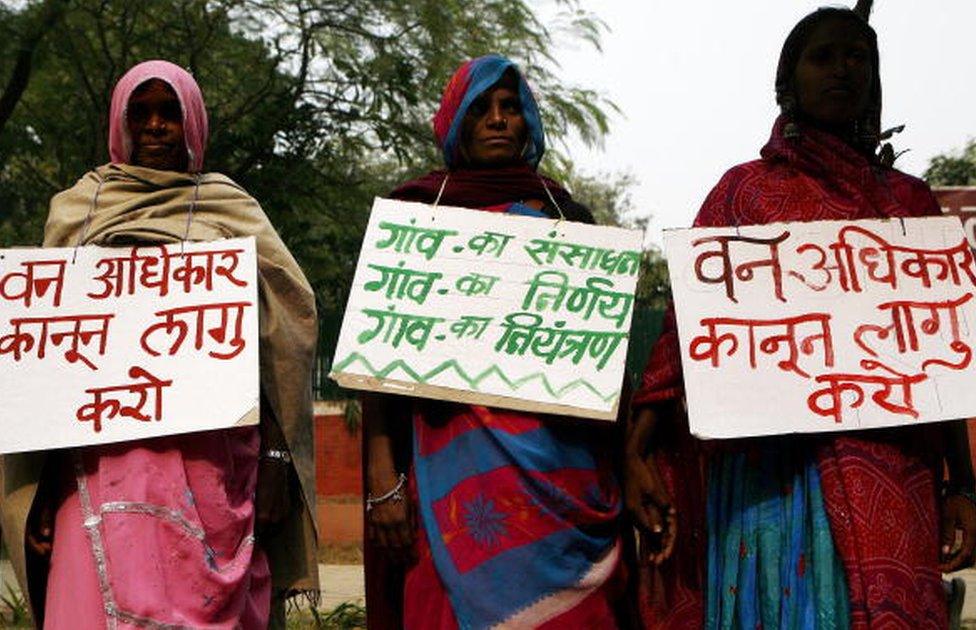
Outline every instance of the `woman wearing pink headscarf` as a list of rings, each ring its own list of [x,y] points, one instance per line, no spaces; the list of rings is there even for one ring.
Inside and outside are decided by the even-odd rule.
[[[3,457],[2,528],[19,581],[28,594],[37,624],[47,628],[87,629],[145,627],[265,628],[269,623],[272,596],[318,592],[315,537],[310,505],[314,496],[311,427],[311,368],[317,329],[313,293],[301,271],[256,201],[228,177],[201,171],[209,131],[203,97],[191,74],[166,61],[150,61],[135,66],[116,84],[111,105],[109,143],[111,162],[86,174],[72,188],[54,196],[45,230],[45,247],[203,241],[242,236],[256,236],[259,265],[262,415],[260,426],[74,449]]]

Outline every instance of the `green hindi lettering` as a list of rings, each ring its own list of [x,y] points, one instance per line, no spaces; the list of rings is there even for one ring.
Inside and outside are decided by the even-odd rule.
[[[542,326],[543,318],[533,313],[514,313],[506,316],[501,326],[504,332],[495,346],[495,351],[514,356],[524,356],[529,353],[551,365],[557,360],[568,359],[576,366],[586,358],[594,359],[597,371],[602,370],[615,354],[622,341],[629,337],[627,332],[609,332],[565,329],[565,322],[557,320],[552,327]]]
[[[621,251],[599,248],[586,245],[546,239],[533,239],[523,248],[537,265],[552,265],[558,261],[570,267],[585,270],[601,271],[609,275],[637,275],[640,269],[641,253],[637,251],[625,250]]]
[[[591,277],[586,280],[585,286],[575,287],[569,285],[567,274],[557,271],[541,271],[532,279],[522,305],[523,310],[547,311],[558,312],[563,309],[569,312],[582,314],[583,319],[588,321],[595,310],[602,317],[615,323],[616,328],[622,327],[630,314],[634,297],[632,293],[612,291],[615,287],[613,280],[597,277]]]
[[[475,236],[470,239],[468,243],[468,248],[475,252],[478,256],[485,255],[493,255],[497,258],[501,256],[507,245],[515,236],[489,231],[483,233]]]
[[[380,272],[381,275],[379,279],[368,282],[363,285],[364,291],[373,292],[385,290],[384,296],[388,299],[409,299],[419,304],[423,304],[426,300],[436,281],[440,279],[443,274],[439,272],[428,272],[409,269],[404,267],[405,262],[401,261],[396,267],[391,267],[372,264],[368,264],[369,268]]]
[[[612,250],[605,253],[600,260],[599,269],[609,275],[626,275],[635,276],[639,273],[642,255],[640,251],[631,250],[617,251]]]
[[[470,338],[479,340],[492,320],[492,317],[470,316],[462,316],[450,326],[450,331],[455,335],[457,339]]]
[[[473,272],[458,279],[454,287],[463,295],[468,296],[488,295],[500,277],[481,274]]]
[[[362,313],[375,320],[375,324],[372,329],[361,332],[358,338],[358,343],[365,344],[370,342],[382,335],[381,342],[397,348],[405,341],[419,351],[424,349],[435,326],[445,320],[441,318],[407,314],[396,312],[391,305],[386,311],[375,309],[363,309]]]
[[[458,231],[418,227],[411,225],[398,224],[384,221],[379,224],[379,228],[389,232],[388,237],[376,243],[376,249],[383,249],[392,248],[395,252],[403,254],[419,253],[425,256],[427,260],[431,260],[437,253],[445,238],[456,235]]]

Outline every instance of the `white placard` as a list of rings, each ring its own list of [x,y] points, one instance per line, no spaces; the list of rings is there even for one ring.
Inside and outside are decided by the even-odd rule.
[[[124,441],[257,423],[259,402],[257,269],[254,238],[180,245],[115,248],[92,247],[0,250],[0,428],[0,454]]]
[[[727,228],[708,228],[665,231],[665,246],[675,301],[691,432],[702,438],[731,438],[775,434],[854,430],[963,418],[976,414],[976,367],[972,358],[976,335],[976,266],[958,219],[948,217],[845,222],[830,221]]]
[[[642,234],[638,231],[458,208],[377,199],[373,206],[338,343],[332,376],[344,387],[607,420],[615,418],[623,379],[633,303],[640,266]]]

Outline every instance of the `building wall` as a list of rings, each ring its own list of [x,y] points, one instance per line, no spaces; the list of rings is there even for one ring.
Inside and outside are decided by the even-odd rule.
[[[350,432],[346,427],[342,407],[334,404],[316,403],[315,432],[317,512],[321,545],[348,545],[361,544],[363,539],[361,446],[361,430]],[[968,426],[970,450],[976,457],[976,421],[969,421]]]
[[[314,441],[315,439],[317,512],[319,527],[320,545],[347,545],[363,542],[361,451],[361,430],[349,431],[344,420],[344,407],[340,404],[317,402],[315,408]]]

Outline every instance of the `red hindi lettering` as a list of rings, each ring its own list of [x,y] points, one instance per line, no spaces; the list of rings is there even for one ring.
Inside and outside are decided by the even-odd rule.
[[[170,268],[170,257],[164,246],[137,246],[132,248],[126,256],[114,256],[101,259],[96,263],[96,268],[102,271],[101,275],[95,276],[92,280],[102,283],[102,292],[90,292],[86,295],[94,299],[132,295],[141,287],[152,289],[161,297],[165,297],[169,292]],[[152,253],[144,253],[148,248]]]
[[[943,329],[942,312],[948,320],[949,348],[962,357],[954,362],[938,358],[929,358],[922,363],[923,372],[930,366],[940,366],[955,370],[965,369],[970,364],[972,353],[970,346],[962,341],[960,327],[960,308],[971,300],[973,294],[968,292],[959,298],[940,301],[903,300],[886,302],[878,305],[878,310],[890,312],[891,323],[886,325],[864,324],[856,328],[853,339],[856,345],[873,357],[879,357],[879,352],[867,339],[868,335],[874,335],[879,341],[885,341],[893,335],[899,354],[920,351],[919,333],[931,336],[937,335]],[[919,310],[924,318],[916,326],[916,314]]]
[[[209,340],[230,347],[229,351],[209,350],[208,355],[214,358],[224,360],[232,359],[244,349],[246,343],[242,335],[243,320],[245,309],[252,306],[252,302],[227,302],[175,308],[156,312],[155,316],[163,319],[145,330],[140,340],[141,347],[152,356],[159,356],[163,353],[154,347],[150,340],[161,332],[170,337],[174,336],[165,352],[170,355],[178,354],[190,332],[191,324],[193,329],[193,348],[198,351],[204,348],[204,343]],[[219,325],[208,325],[208,314],[218,313],[220,317]]]
[[[970,286],[976,286],[976,276],[973,269],[973,253],[964,238],[960,244],[949,248],[931,250],[912,248],[895,248],[901,253],[907,254],[912,257],[902,261],[900,268],[905,275],[919,280],[925,288],[930,288],[932,284],[932,275],[930,267],[935,267],[935,279],[941,281],[951,281],[953,285],[960,286],[962,282],[960,271],[964,272]],[[958,256],[961,260],[957,261]]]
[[[0,298],[11,301],[22,301],[25,307],[31,307],[36,299],[45,297],[49,291],[53,291],[51,302],[54,307],[60,306],[61,298],[63,289],[66,260],[46,260],[44,261],[29,261],[21,263],[22,271],[14,271],[0,277]]]
[[[754,280],[756,268],[769,267],[775,297],[782,302],[786,302],[783,292],[782,281],[782,269],[779,258],[779,245],[791,235],[785,230],[780,236],[767,239],[725,235],[697,239],[692,242],[693,247],[709,244],[718,244],[718,251],[706,251],[696,257],[694,267],[698,281],[708,284],[723,284],[728,299],[737,303],[736,290],[736,280],[746,282]],[[737,264],[733,262],[733,248],[737,254],[741,246],[764,247],[768,249],[769,258],[754,260]],[[717,275],[706,273],[706,266],[718,259],[721,270]]]
[[[86,389],[85,393],[92,395],[92,401],[83,405],[76,411],[76,419],[81,422],[91,422],[94,433],[99,433],[102,429],[104,421],[119,417],[135,419],[142,422],[159,421],[163,419],[163,389],[171,386],[174,381],[159,379],[141,367],[133,366],[127,373],[132,382],[120,385]],[[154,400],[151,414],[143,410],[148,401],[151,393]],[[125,400],[119,396],[110,394],[127,394],[136,396],[135,402]]]
[[[842,291],[858,293],[863,291],[862,279],[896,289],[902,277],[918,279],[924,288],[931,288],[933,279],[950,282],[956,286],[962,286],[964,277],[971,286],[976,286],[975,260],[972,252],[964,239],[957,245],[945,248],[927,249],[910,247],[894,244],[870,230],[857,225],[846,225],[838,231],[837,239],[827,247],[833,253],[833,264],[828,265],[826,250],[818,245],[811,243],[805,243],[796,249],[797,253],[802,256],[811,251],[816,257],[809,269],[822,274],[822,282],[796,271],[789,271],[790,275],[797,278],[812,290],[821,291],[831,284],[836,272],[838,284]]]
[[[815,382],[826,386],[809,395],[807,402],[808,408],[814,413],[823,417],[833,417],[836,424],[843,421],[844,393],[854,393],[854,399],[847,405],[853,409],[859,408],[865,400],[864,387],[877,385],[878,389],[871,394],[871,399],[881,408],[889,412],[914,418],[918,418],[920,414],[914,407],[913,386],[929,378],[926,374],[902,374],[879,362],[871,360],[861,360],[861,367],[868,371],[881,370],[891,375],[846,373],[834,374],[823,374],[816,377]],[[896,387],[901,389],[901,402],[890,400]],[[826,405],[821,401],[825,398],[829,399]]]
[[[745,329],[748,335],[749,365],[754,370],[758,367],[757,351],[769,355],[775,355],[785,348],[788,356],[779,360],[776,367],[807,378],[811,375],[798,364],[802,355],[811,356],[816,352],[815,343],[820,342],[823,353],[823,366],[832,367],[835,360],[829,313],[812,313],[788,318],[766,319],[732,318],[705,318],[699,323],[707,329],[707,333],[694,338],[689,345],[689,357],[696,361],[709,361],[713,367],[719,367],[722,345],[727,344],[726,356],[733,356],[739,348],[739,338],[732,332],[719,333],[720,327]],[[797,329],[809,324],[815,325],[816,329],[812,334],[798,333]],[[767,334],[767,328],[783,328],[775,334]]]
[[[183,284],[184,293],[190,293],[193,287],[201,285],[208,291],[213,289],[214,274],[223,277],[233,285],[241,287],[247,286],[247,282],[238,278],[233,274],[239,263],[239,254],[243,253],[243,249],[190,252],[180,255],[183,264],[174,268],[173,279]],[[215,266],[215,259],[219,255],[221,264],[226,261],[226,265]],[[204,262],[200,265],[193,262],[199,258],[205,258]]]
[[[105,355],[108,340],[110,321],[116,316],[113,314],[98,314],[10,319],[12,332],[0,337],[0,355],[11,354],[14,360],[19,362],[25,354],[34,351],[34,356],[40,360],[46,358],[48,345],[59,347],[66,341],[70,344],[63,357],[70,363],[80,362],[95,371],[97,367],[89,357],[81,352],[81,346],[87,347],[96,342],[96,351],[99,356]]]
[[[148,289],[162,298],[169,294],[171,281],[179,284],[185,293],[191,293],[196,286],[208,292],[214,290],[214,278],[220,276],[232,285],[242,287],[247,286],[247,282],[236,277],[234,273],[239,263],[239,256],[245,250],[235,249],[178,253],[169,253],[164,246],[134,246],[126,255],[106,257],[96,262],[96,267],[101,273],[92,279],[101,284],[100,290],[89,292],[88,296],[94,299],[132,295],[141,289]]]

